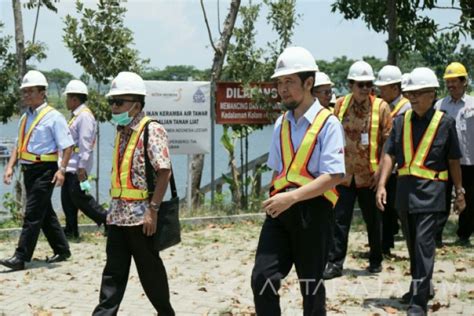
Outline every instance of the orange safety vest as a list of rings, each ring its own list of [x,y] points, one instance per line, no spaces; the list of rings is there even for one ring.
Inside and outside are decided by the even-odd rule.
[[[398,113],[403,106],[409,102],[408,98],[402,97],[391,112],[391,116],[392,118],[396,117]]]
[[[378,142],[378,138],[380,118],[380,107],[382,99],[370,96],[371,106],[372,110],[370,120],[369,146],[369,159],[370,163],[369,166],[372,173],[376,172],[379,167]],[[349,104],[352,98],[352,93],[345,96],[338,114],[338,119],[342,122],[345,114],[349,106]]]
[[[120,135],[122,133],[116,133],[112,166],[111,187],[110,193],[112,198],[133,201],[144,200],[148,198],[148,192],[147,188],[141,189],[136,188],[132,183],[131,174],[133,155],[140,137],[147,122],[151,120],[149,117],[145,116],[139,123],[138,129],[133,131],[127,144],[120,164],[119,165]]]
[[[29,143],[32,132],[44,116],[51,111],[55,109],[48,105],[41,110],[33,121],[25,135],[27,117],[27,113],[23,114],[20,120],[20,125],[18,137],[18,144],[17,155],[18,159],[29,161],[34,163],[45,162],[54,162],[58,160],[58,154],[56,151],[55,153],[41,154],[39,155],[28,152],[27,148]]]
[[[93,115],[92,111],[87,107],[83,107],[77,114],[78,115],[74,115],[69,119],[68,124],[69,128],[77,118],[82,112],[87,112]],[[80,150],[78,146],[76,145],[73,146],[73,150],[75,153],[79,153]]]
[[[308,172],[307,166],[312,155],[320,131],[331,114],[329,110],[322,108],[316,116],[312,124],[308,129],[295,155],[291,139],[290,123],[286,119],[287,112],[283,116],[280,135],[281,153],[283,165],[281,173],[273,180],[272,185],[273,189],[270,194],[272,196],[284,189],[295,185],[299,187],[309,183],[316,178]],[[323,193],[324,197],[331,202],[334,207],[338,199],[338,193],[334,188]]]
[[[440,171],[429,169],[424,164],[438,130],[442,116],[443,117],[444,113],[440,111],[435,111],[430,123],[421,140],[414,155],[412,131],[412,125],[411,121],[413,110],[409,110],[404,114],[403,135],[403,144],[404,164],[398,171],[399,176],[405,176],[410,175],[430,180],[435,180],[448,181],[448,170]]]

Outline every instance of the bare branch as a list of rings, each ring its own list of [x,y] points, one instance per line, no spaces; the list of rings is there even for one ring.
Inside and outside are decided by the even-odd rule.
[[[217,17],[218,31],[221,36],[222,36],[222,34],[220,24],[220,0],[217,0]]]
[[[214,44],[212,37],[212,35],[209,24],[207,17],[207,16],[203,2],[203,0],[200,0],[201,6],[205,21],[206,27],[208,32],[209,38],[211,45],[215,52],[216,53],[218,52],[217,49]]]

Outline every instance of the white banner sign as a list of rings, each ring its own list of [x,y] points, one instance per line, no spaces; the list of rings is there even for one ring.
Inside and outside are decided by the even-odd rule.
[[[210,114],[210,83],[202,81],[145,81],[147,92],[145,103],[145,113],[152,118],[157,120],[164,126],[168,133],[169,143],[169,147],[172,154],[198,154],[210,152],[210,141],[211,137],[210,132],[211,123]]]

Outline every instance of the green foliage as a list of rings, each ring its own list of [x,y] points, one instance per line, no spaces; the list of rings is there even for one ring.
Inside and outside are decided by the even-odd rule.
[[[195,81],[205,81],[210,79],[210,69],[202,70],[197,70],[194,66],[184,65],[176,65],[172,66],[167,66],[162,70],[155,68],[146,69],[142,72],[142,76],[144,80],[155,80],[178,81],[186,81],[190,78]]]
[[[52,0],[54,1],[48,0],[29,0],[28,2],[24,4],[25,7],[29,9],[37,8],[39,4],[39,7],[44,6],[48,9],[56,13],[57,13],[57,9],[55,5],[55,3],[57,3],[60,1],[58,0]]]
[[[22,219],[22,215],[20,211],[21,207],[17,202],[14,197],[11,193],[8,192],[3,195],[2,201],[3,209],[7,212],[5,213],[11,215],[10,223],[19,224],[21,223]]]
[[[111,120],[111,114],[110,107],[104,95],[103,95],[94,89],[89,89],[88,102],[87,101],[88,106],[94,114],[97,120],[101,122],[106,122]]]
[[[49,86],[48,90],[55,93],[58,98],[58,106],[63,106],[64,104],[62,97],[62,93],[66,86],[70,80],[74,79],[74,76],[68,72],[56,68],[49,71],[42,71],[48,80]]]
[[[101,84],[108,84],[112,78],[122,71],[130,71],[141,73],[144,67],[149,61],[139,59],[137,50],[130,47],[133,43],[133,33],[124,25],[126,8],[121,5],[121,1],[117,0],[99,0],[97,3],[97,10],[86,8],[82,2],[78,0],[76,3],[76,11],[81,17],[77,19],[68,14],[65,18],[65,23],[63,40],[72,53],[74,58],[99,85],[99,92]],[[102,107],[103,103],[98,100],[99,112],[94,112],[99,121],[103,121],[104,118],[110,116],[110,107],[106,106]]]
[[[17,80],[17,72],[16,55],[10,51],[11,36],[3,36],[3,29],[4,25],[0,21],[0,120],[4,123],[6,123],[8,118],[15,112],[15,106],[19,100],[19,86]]]

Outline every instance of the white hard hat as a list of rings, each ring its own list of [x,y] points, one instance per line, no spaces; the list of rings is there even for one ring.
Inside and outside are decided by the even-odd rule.
[[[408,81],[405,87],[404,91],[411,91],[418,90],[426,88],[439,88],[439,83],[435,73],[431,69],[424,67],[415,68],[410,74]]]
[[[118,95],[130,94],[146,96],[146,87],[144,82],[142,78],[138,74],[131,72],[120,72],[112,81],[109,93],[105,95],[108,97]]]
[[[373,71],[371,65],[364,61],[360,60],[361,61],[357,61],[353,64],[351,66],[348,73],[347,79],[351,80],[360,81],[372,81],[375,79]]]
[[[87,86],[81,81],[79,80],[71,80],[67,85],[63,94],[64,95],[69,94],[67,93],[76,94],[83,94],[88,95],[88,90]]]
[[[337,99],[336,96],[336,95],[337,94],[333,93],[331,99],[330,98],[330,103],[335,104]]]
[[[302,47],[287,47],[280,55],[277,60],[275,69],[274,73],[271,77],[272,79],[281,76],[304,72],[315,72],[319,70],[314,58],[310,52],[306,49]]]
[[[401,86],[402,90],[404,90],[408,82],[410,74],[408,73],[403,73],[401,77]]]
[[[334,84],[330,79],[328,75],[323,72],[316,72],[315,79],[314,87],[324,85],[329,85],[333,86]]]
[[[397,66],[390,65],[386,65],[379,71],[377,79],[374,84],[378,86],[383,86],[401,82],[402,80],[402,74],[400,70]]]
[[[45,76],[40,72],[36,70],[30,70],[24,75],[20,88],[21,89],[29,87],[39,86],[43,86],[46,88],[48,87],[48,83]]]

